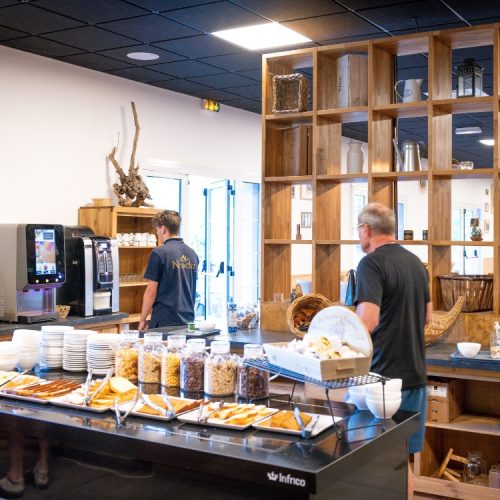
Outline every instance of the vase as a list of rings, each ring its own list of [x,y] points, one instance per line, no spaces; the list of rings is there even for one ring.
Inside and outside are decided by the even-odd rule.
[[[362,143],[360,142],[353,141],[349,143],[349,148],[347,154],[347,173],[354,174],[362,173],[364,164],[364,154],[361,148]]]

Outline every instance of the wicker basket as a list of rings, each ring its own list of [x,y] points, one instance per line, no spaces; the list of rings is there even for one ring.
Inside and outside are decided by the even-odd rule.
[[[66,319],[70,311],[71,306],[67,305],[56,305],[55,307],[57,312],[59,313],[59,318],[62,319]]]
[[[320,294],[311,293],[298,298],[291,303],[287,311],[287,323],[291,331],[300,337],[303,337],[312,319],[316,313],[325,308],[334,305],[329,299]],[[302,330],[298,326],[302,322]]]
[[[309,82],[303,75],[297,73],[285,75],[277,75],[273,76],[273,102],[272,113],[285,113],[302,112],[308,110],[309,88]]]
[[[465,303],[462,310],[466,312],[485,311],[492,310],[493,306],[493,275],[470,275],[466,276],[458,275],[446,275],[444,276],[438,276],[440,283],[444,306],[445,310],[450,310],[458,299],[459,295],[465,297]]]
[[[459,296],[457,301],[449,312],[435,311],[433,312],[429,324],[426,325],[424,331],[425,345],[428,346],[438,341],[453,325],[456,321],[465,301],[464,296]]]

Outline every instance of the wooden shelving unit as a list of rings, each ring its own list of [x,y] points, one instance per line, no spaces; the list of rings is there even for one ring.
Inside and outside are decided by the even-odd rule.
[[[286,328],[286,307],[278,308],[272,302],[274,293],[280,292],[287,296],[292,282],[292,246],[307,242],[291,240],[292,185],[308,183],[312,186],[312,238],[307,244],[312,245],[312,290],[338,302],[340,297],[341,258],[343,246],[359,243],[342,237],[340,223],[345,202],[342,198],[342,185],[346,183],[367,183],[368,199],[396,207],[398,182],[426,181],[428,209],[427,216],[428,240],[400,241],[404,245],[427,248],[432,297],[434,309],[442,309],[442,299],[437,276],[451,272],[453,246],[492,247],[494,277],[500,276],[500,220],[496,209],[500,204],[499,146],[500,86],[500,23],[462,29],[448,30],[263,55],[262,129],[263,133],[262,197],[262,280],[261,299],[262,327],[278,329]],[[458,179],[489,179],[492,186],[492,205],[496,208],[491,241],[452,241],[452,182]],[[470,171],[452,169],[452,118],[456,113],[493,113],[495,143],[492,163]],[[492,96],[452,99],[452,54],[453,50],[490,45],[493,49],[494,90]],[[392,142],[395,119],[425,117],[428,125],[428,169],[420,172],[396,172]],[[488,426],[483,418],[500,419],[500,408],[497,412],[484,417],[474,411],[448,426],[428,426],[434,449],[425,451],[422,457],[424,463],[431,454],[437,461],[450,437],[460,436],[460,447],[473,449],[476,438],[490,450],[489,437],[500,450],[497,424]],[[336,91],[337,60],[341,55],[365,53],[368,58],[368,106],[338,108]],[[398,103],[394,102],[395,62],[397,57],[424,53],[428,61],[428,100],[415,103]],[[274,75],[298,72],[311,75],[310,88],[312,96],[309,109],[301,114],[272,115],[272,79]],[[368,172],[363,174],[344,174],[341,169],[342,124],[366,121],[368,132]],[[417,487],[418,491],[460,498],[494,497],[491,489],[464,485],[453,489],[444,481],[428,477],[432,472],[432,462],[422,469]],[[489,331],[492,321],[500,315],[500,279],[494,279],[493,312],[477,313],[473,335],[482,335],[478,330]],[[488,450],[488,466],[494,458]]]
[[[145,233],[156,234],[150,220],[162,209],[152,208],[131,208],[114,206],[112,207],[80,207],[79,212],[79,224],[90,227],[97,235],[115,237],[117,233]],[[120,311],[130,313],[126,323],[137,323],[140,318],[140,311],[145,287],[147,283],[142,281],[120,282]],[[119,269],[120,275],[129,274],[143,275],[147,265],[152,248],[151,246],[141,247],[119,246]]]

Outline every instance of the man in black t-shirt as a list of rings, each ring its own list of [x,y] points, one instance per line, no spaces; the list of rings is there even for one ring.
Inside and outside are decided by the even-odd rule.
[[[154,216],[152,223],[156,228],[159,241],[161,245],[154,249],[151,254],[144,277],[148,282],[144,295],[140,321],[138,330],[168,326],[184,325],[194,321],[194,313],[197,273],[199,261],[198,257],[194,250],[184,243],[179,233],[181,218],[177,211],[166,210]],[[152,310],[151,319],[148,326],[147,317]]]
[[[371,203],[364,207],[358,217],[358,227],[360,243],[363,251],[367,254],[358,264],[355,303],[357,313],[365,323],[372,336],[374,350],[371,370],[387,377],[402,379],[402,402],[401,409],[421,412],[421,426],[420,431],[411,436],[408,443],[409,453],[415,453],[423,448],[426,412],[426,371],[424,343],[424,328],[432,313],[432,304],[430,300],[428,275],[421,261],[416,256],[399,245],[395,240],[395,219],[394,212],[383,204]]]

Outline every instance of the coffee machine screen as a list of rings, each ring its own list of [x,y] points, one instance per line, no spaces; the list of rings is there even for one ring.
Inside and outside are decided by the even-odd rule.
[[[55,233],[54,229],[34,229],[35,249],[35,257],[36,261],[35,266],[35,272],[37,275],[56,274],[56,250]]]

